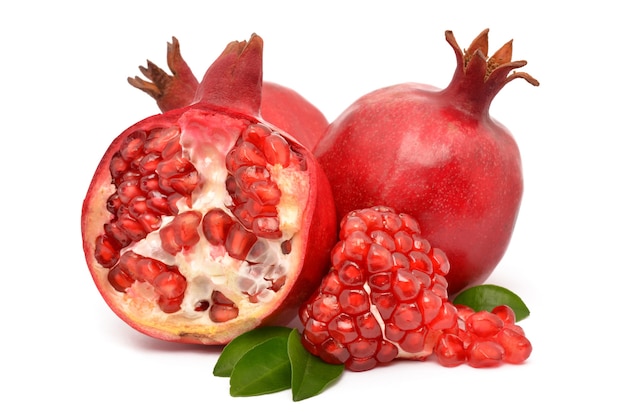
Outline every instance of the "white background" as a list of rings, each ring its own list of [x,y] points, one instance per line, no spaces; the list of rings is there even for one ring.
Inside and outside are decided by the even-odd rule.
[[[207,413],[221,411],[291,412],[347,409],[357,412],[533,412],[619,412],[623,410],[624,334],[624,215],[624,47],[623,16],[617,2],[508,2],[496,1],[408,2],[321,1],[312,2],[228,1],[220,2],[157,1],[143,2],[3,2],[0,8],[0,149],[2,262],[1,289],[0,411],[4,413],[48,412],[121,413]],[[492,116],[507,126],[517,138],[524,164],[526,187],[521,213],[507,254],[489,281],[515,290],[529,306],[532,316],[521,322],[535,349],[525,365],[483,370],[462,367],[447,369],[432,363],[403,362],[364,373],[345,373],[337,384],[316,398],[294,404],[288,391],[262,397],[233,398],[228,395],[228,381],[210,374],[220,350],[159,342],[133,331],[108,309],[91,280],[81,249],[80,216],[82,201],[96,165],[112,139],[133,123],[158,111],[153,100],[128,85],[125,77],[136,75],[147,58],[164,67],[166,44],[175,35],[181,42],[183,55],[199,78],[230,40],[246,40],[255,31],[265,40],[265,78],[293,88],[315,103],[331,120],[362,93],[406,80],[446,87],[455,66],[454,55],[444,39],[444,31],[451,28],[463,48],[487,26],[490,30],[491,52],[514,37],[513,57],[530,62],[525,69],[542,83],[538,89],[519,79],[506,86],[492,104]]]

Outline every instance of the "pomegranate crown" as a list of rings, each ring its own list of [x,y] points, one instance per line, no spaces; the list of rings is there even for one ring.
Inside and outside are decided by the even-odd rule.
[[[469,100],[486,109],[497,93],[510,81],[517,78],[523,79],[535,86],[539,86],[539,82],[528,73],[515,71],[528,63],[524,60],[512,61],[512,40],[506,43],[490,57],[488,57],[488,37],[489,29],[485,29],[477,36],[465,51],[460,48],[451,30],[445,32],[446,41],[453,47],[457,61],[457,68],[452,80],[447,89],[457,93],[464,91],[474,98]]]
[[[253,32],[249,41],[235,41],[228,43],[223,52],[208,69],[200,84],[181,55],[179,43],[175,36],[167,46],[167,63],[172,75],[168,74],[148,59],[146,67],[140,66],[140,71],[149,80],[144,80],[137,76],[128,78],[128,82],[133,86],[143,91],[155,99],[160,109],[164,112],[185,107],[200,102],[241,111],[251,115],[258,115],[261,101],[263,39]]]
[[[241,111],[250,115],[258,115],[260,110],[263,68],[263,39],[253,32],[249,41],[234,41],[229,43],[221,54],[207,70],[197,90],[193,103],[204,102],[219,106]]]

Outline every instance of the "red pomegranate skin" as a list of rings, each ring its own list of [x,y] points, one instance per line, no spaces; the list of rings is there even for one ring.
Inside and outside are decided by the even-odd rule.
[[[206,73],[191,103],[145,119],[130,127],[113,140],[98,166],[83,202],[81,226],[86,261],[95,284],[106,303],[127,324],[146,335],[169,341],[202,344],[225,344],[235,337],[258,326],[287,324],[295,317],[299,306],[318,285],[328,266],[330,250],[336,241],[336,216],[329,183],[312,153],[283,131],[277,131],[260,116],[262,76],[262,39],[254,34],[248,42],[231,42]],[[213,274],[213,266],[228,270],[231,262],[236,267],[263,264],[263,251],[254,251],[257,258],[252,264],[250,247],[245,247],[246,239],[255,229],[238,220],[233,199],[247,193],[227,182],[220,184],[219,177],[226,177],[230,153],[248,143],[243,133],[251,128],[279,135],[288,143],[292,167],[281,167],[274,163],[261,171],[286,180],[281,188],[281,202],[277,214],[282,218],[282,208],[297,208],[299,226],[288,229],[290,237],[278,248],[281,266],[272,264],[281,277],[272,283],[270,300],[247,299],[238,279],[223,284],[225,273]],[[183,150],[170,145],[159,151],[164,160],[174,160],[184,167],[185,180],[167,190],[171,196],[179,197],[176,208],[162,207],[169,212],[155,211],[130,219],[133,209],[143,208],[142,203],[114,206],[111,197],[119,193],[119,199],[138,189],[122,187],[121,183],[128,183],[142,170],[132,167],[128,173],[112,175],[118,168],[120,154],[132,154],[131,145],[142,132],[162,131],[162,136],[172,130],[178,130],[177,146]],[[202,223],[194,223],[191,233],[186,219],[175,227],[186,231],[172,235],[164,230],[184,214],[209,216],[206,205],[212,196],[204,188],[224,197],[210,202],[231,216],[233,223],[226,228],[227,240],[220,245],[211,246]],[[123,259],[138,253],[142,256],[136,260],[124,259],[143,272],[127,277],[114,269],[122,266]],[[264,237],[258,234],[257,239],[276,244],[276,235]],[[223,255],[242,248],[245,258]],[[182,242],[190,244],[181,247],[176,255],[168,252]],[[238,299],[225,297],[226,288],[237,293]],[[183,177],[168,163],[173,178]],[[188,162],[203,161],[190,171]],[[201,279],[193,279],[185,269],[189,269]],[[154,222],[153,232],[142,227]],[[246,160],[230,157],[231,164]],[[137,197],[149,197],[160,188]],[[146,139],[143,149],[156,141]],[[202,300],[189,302],[188,297],[197,297]],[[211,165],[220,174],[212,176]],[[257,191],[258,198],[270,195]],[[194,172],[198,173],[198,181],[194,185]],[[115,242],[101,242],[118,236]],[[232,170],[237,179],[245,177]],[[216,317],[210,318],[206,314],[213,311]],[[146,219],[138,229],[139,218]],[[181,275],[186,278],[186,283],[180,283]],[[119,225],[113,232],[111,224]]]
[[[500,89],[512,79],[523,78],[535,86],[539,83],[527,73],[509,71],[526,65],[525,61],[511,61],[512,43],[507,43],[491,57],[487,58],[487,29],[474,40],[468,51],[462,52],[450,30],[445,36],[456,54],[457,66],[450,84],[444,89],[416,83],[405,83],[376,90],[358,99],[333,121],[317,147],[315,152],[331,183],[339,218],[355,209],[383,204],[413,216],[421,223],[423,236],[445,251],[451,264],[448,280],[451,295],[487,279],[503,256],[510,242],[520,207],[523,191],[522,164],[518,147],[510,132],[489,115],[490,104]]]

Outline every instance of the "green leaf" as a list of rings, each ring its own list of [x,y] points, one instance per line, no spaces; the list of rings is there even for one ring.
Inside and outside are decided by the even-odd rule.
[[[253,396],[277,392],[290,388],[291,382],[291,368],[287,350],[287,337],[278,336],[267,340],[251,349],[240,358],[233,368],[230,379],[230,395],[234,397],[241,396]]]
[[[485,310],[490,311],[495,307],[501,305],[507,305],[512,308],[516,316],[516,322],[529,317],[530,311],[520,297],[508,289],[498,286],[489,284],[485,284],[468,288],[457,295],[453,302],[455,304],[460,304],[468,306],[475,311]]]
[[[339,365],[329,364],[307,351],[302,345],[299,332],[295,329],[289,334],[287,346],[292,371],[291,378],[292,397],[293,401],[298,401],[315,396],[319,394],[340,377],[344,369],[344,365]]]
[[[263,327],[254,329],[239,336],[233,339],[229,344],[225,346],[213,369],[213,375],[220,377],[229,377],[235,365],[243,355],[258,345],[272,338],[281,337],[287,338],[291,331],[291,328],[281,327]]]

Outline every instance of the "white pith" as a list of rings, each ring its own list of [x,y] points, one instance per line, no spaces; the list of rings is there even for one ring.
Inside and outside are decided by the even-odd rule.
[[[212,324],[207,312],[195,311],[198,301],[210,301],[212,291],[218,290],[235,303],[239,311],[239,318],[256,318],[255,314],[262,314],[263,305],[273,302],[276,296],[284,294],[285,288],[276,292],[270,289],[273,281],[283,275],[291,275],[299,261],[297,249],[304,211],[301,201],[302,194],[308,194],[309,179],[308,173],[294,166],[285,168],[278,166],[266,166],[282,193],[280,203],[277,207],[282,235],[280,239],[259,239],[258,243],[264,244],[261,254],[247,259],[259,264],[253,264],[231,258],[223,247],[210,244],[202,234],[201,225],[198,230],[201,235],[199,242],[191,248],[172,256],[161,248],[159,229],[151,233],[144,239],[129,246],[122,251],[131,250],[143,256],[150,257],[169,265],[176,265],[188,282],[180,312],[169,314],[160,312],[156,303],[158,296],[150,284],[136,282],[124,293],[120,293],[120,304],[140,319],[183,321],[185,325],[205,326]],[[204,215],[208,210],[217,207],[234,217],[226,206],[232,201],[224,183],[228,173],[225,167],[225,155],[236,142],[247,122],[230,118],[221,114],[202,115],[191,109],[178,120],[181,130],[180,141],[184,152],[203,179],[193,193],[191,208],[182,202],[178,203],[179,213],[192,209]],[[282,241],[292,239],[293,253],[284,255],[281,248]],[[173,220],[171,216],[162,218],[161,228]],[[255,296],[256,304],[250,301],[251,296]]]

